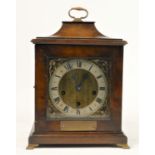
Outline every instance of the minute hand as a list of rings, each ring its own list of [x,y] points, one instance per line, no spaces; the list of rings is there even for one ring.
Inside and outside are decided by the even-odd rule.
[[[89,75],[88,77],[88,74],[84,74],[83,78],[82,79],[78,85],[77,84],[76,89],[79,91],[80,90],[83,83],[87,78],[88,80]]]

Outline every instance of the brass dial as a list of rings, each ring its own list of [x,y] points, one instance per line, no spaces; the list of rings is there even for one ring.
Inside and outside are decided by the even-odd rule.
[[[89,72],[83,69],[75,69],[68,72],[64,75],[60,81],[59,86],[59,93],[64,103],[65,103],[73,108],[82,108],[87,106],[96,98],[98,91],[98,87],[97,82],[94,76]]]
[[[94,113],[103,106],[104,103],[107,95],[107,85],[106,78],[103,72],[100,68],[100,67],[91,61],[82,59],[72,59],[65,62],[59,66],[57,68],[52,75],[50,79],[49,86],[49,92],[50,98],[53,104],[59,111],[65,115],[75,117],[85,117],[89,116]]]

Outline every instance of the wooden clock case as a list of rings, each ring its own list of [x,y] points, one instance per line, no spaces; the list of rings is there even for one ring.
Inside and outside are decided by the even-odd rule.
[[[128,148],[127,141],[127,137],[123,133],[121,128],[122,124],[122,82],[123,60],[123,47],[127,42],[121,39],[115,39],[107,37],[100,33],[96,28],[94,22],[73,21],[69,22],[63,22],[62,26],[58,32],[48,37],[38,37],[32,41],[35,45],[35,121],[28,142],[29,144],[27,148],[30,149],[42,144],[59,145],[95,145],[114,144],[124,148]],[[110,60],[111,64],[110,73],[111,71],[111,86],[110,101],[109,105],[110,105],[111,116],[109,120],[96,120],[97,123],[97,127],[95,131],[61,131],[61,120],[47,120],[46,115],[46,109],[48,97],[48,85],[49,81],[48,68],[49,58],[52,57],[77,58],[96,57],[105,58]]]

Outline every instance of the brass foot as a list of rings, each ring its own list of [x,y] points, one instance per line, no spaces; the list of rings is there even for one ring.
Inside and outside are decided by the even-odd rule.
[[[128,144],[116,144],[117,147],[120,147],[124,149],[129,149],[129,148]]]
[[[27,144],[29,145],[25,148],[28,150],[31,150],[39,146],[39,144]]]

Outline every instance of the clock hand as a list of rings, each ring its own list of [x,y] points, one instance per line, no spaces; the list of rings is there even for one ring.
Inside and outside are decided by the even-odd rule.
[[[72,74],[71,79],[72,77],[72,81],[73,79],[75,83],[75,88],[77,92],[79,89],[79,87],[77,85],[77,79],[78,81],[77,76],[74,75],[76,74]]]
[[[89,75],[88,77],[88,73],[84,74],[82,79],[78,85],[76,86],[76,90],[79,91],[80,91],[82,85],[85,80],[88,79]]]

